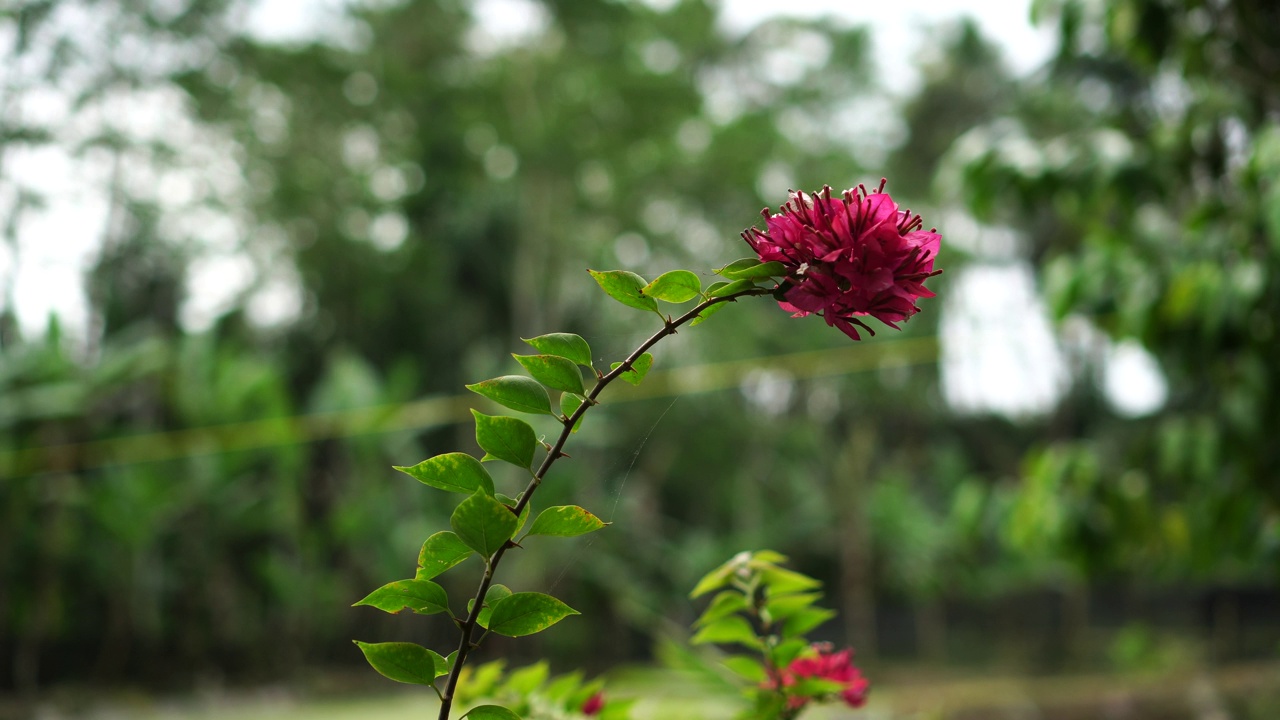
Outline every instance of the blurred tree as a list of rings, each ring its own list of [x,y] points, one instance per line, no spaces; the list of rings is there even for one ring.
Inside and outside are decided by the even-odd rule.
[[[1022,85],[1012,117],[970,131],[954,145],[943,185],[984,219],[1013,223],[1024,230],[1056,316],[1082,318],[1114,339],[1133,338],[1154,354],[1170,390],[1164,406],[1140,420],[1101,405],[1088,380],[1116,369],[1094,359],[1106,356],[1106,340],[1087,339],[1080,388],[1058,414],[1059,439],[1030,457],[1023,497],[1015,502],[1006,539],[1016,547],[1042,546],[1088,573],[1123,572],[1126,576],[1168,581],[1190,575],[1229,586],[1260,582],[1275,588],[1280,557],[1280,449],[1270,440],[1280,429],[1274,319],[1280,311],[1280,164],[1279,85],[1280,12],[1272,3],[1129,0],[1107,4],[1056,0],[1036,3],[1039,16],[1057,18],[1061,51],[1041,75]]]

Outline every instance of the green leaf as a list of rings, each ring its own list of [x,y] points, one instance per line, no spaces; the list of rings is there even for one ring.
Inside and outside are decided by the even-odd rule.
[[[516,355],[512,355],[536,380],[549,388],[582,395],[585,391],[580,370],[575,362],[555,355]]]
[[[592,367],[592,352],[586,340],[576,334],[566,333],[553,333],[522,340],[544,354],[558,356],[572,361],[577,364],[588,367]]]
[[[788,665],[802,654],[810,650],[810,643],[806,640],[802,638],[793,638],[783,641],[773,648],[771,661],[775,667],[784,667]]]
[[[756,280],[785,275],[787,271],[783,263],[775,261],[762,263],[757,259],[741,259],[715,272],[730,280]]]
[[[361,650],[369,664],[382,675],[397,682],[424,685],[432,685],[437,676],[435,662],[431,652],[424,647],[411,643],[400,642],[380,643],[373,644],[354,641]]]
[[[473,672],[467,677],[465,682],[460,682],[456,691],[455,700],[462,702],[466,698],[477,698],[490,697],[498,681],[502,678],[505,667],[505,660],[499,659],[473,667]]]
[[[704,322],[711,316],[727,307],[731,303],[727,302],[721,302],[709,306],[702,310],[697,317],[690,322],[691,327],[699,325]]]
[[[474,551],[459,539],[453,532],[440,531],[427,538],[420,551],[418,561],[419,569],[415,579],[426,580],[435,577],[467,559]]]
[[[707,293],[712,298],[720,297],[725,297],[755,287],[755,283],[750,280],[736,280]]]
[[[624,381],[637,386],[642,382],[645,376],[652,366],[653,362],[652,354],[644,353],[632,363],[631,369],[625,372],[620,376]],[[615,370],[623,364],[621,363],[613,363],[610,370]]]
[[[754,649],[759,649],[764,646],[746,619],[740,616],[732,615],[705,626],[694,635],[690,642],[694,644],[714,643],[723,644],[734,643],[741,644]]]
[[[549,684],[543,694],[551,702],[561,704],[581,687],[582,681],[582,672],[576,670],[558,677]]]
[[[801,593],[797,594],[789,594],[776,597],[770,597],[766,602],[762,612],[767,613],[770,620],[775,622],[783,620],[801,610],[808,608],[821,597],[821,593]]]
[[[525,523],[531,511],[531,506],[526,504],[517,519],[517,525],[516,530],[512,532],[513,537]],[[500,502],[507,506],[512,512],[518,503],[518,499],[509,497],[500,493],[494,497]]]
[[[820,587],[820,581],[797,572],[770,565],[759,570],[764,584],[774,596],[786,593],[800,592]]]
[[[477,720],[521,720],[520,716],[508,709],[504,707],[496,705],[481,705],[473,708],[461,717],[464,719]]]
[[[534,521],[527,535],[548,535],[566,537],[582,535],[603,528],[606,524],[590,512],[578,506],[568,505],[549,507],[542,511]]]
[[[526,469],[530,468],[537,443],[535,432],[529,424],[519,419],[502,416],[491,416],[472,410],[476,425],[476,441],[487,454],[482,460],[495,459],[503,460]]]
[[[507,586],[500,584],[492,584],[486,593],[485,598],[485,606],[477,617],[477,621],[480,626],[487,629],[489,627],[488,620],[491,614],[493,605],[511,595],[512,591]],[[468,612],[470,612],[474,600],[469,600]]]
[[[546,661],[540,661],[536,663],[514,671],[508,677],[504,683],[501,692],[508,692],[523,697],[538,689],[549,678],[549,667]]]
[[[657,312],[657,304],[653,299],[644,295],[642,291],[647,284],[644,278],[632,272],[620,270],[602,272],[589,269],[590,273],[604,291],[611,297],[625,305],[642,310],[649,310]]]
[[[438,678],[442,676],[448,675],[452,667],[453,661],[456,656],[456,651],[450,654],[447,658],[440,655],[434,651],[427,649],[435,664],[435,677]]]
[[[735,572],[744,566],[750,557],[749,553],[744,552],[736,555],[728,561],[703,576],[690,594],[690,598],[696,598],[710,591],[722,588],[729,583]]]
[[[737,272],[760,264],[759,258],[741,258],[713,271],[716,274],[728,277],[727,273]]]
[[[459,504],[449,520],[454,532],[461,541],[487,559],[505,544],[516,530],[518,520],[508,507],[492,497],[482,492],[478,492]]]
[[[557,599],[545,594],[530,592],[521,592],[512,595],[496,603],[489,619],[491,631],[510,637],[521,637],[539,632],[553,625],[565,617],[580,614]]]
[[[785,637],[797,637],[805,634],[836,616],[836,612],[828,609],[814,608],[809,608],[795,612],[784,621],[781,634]]]
[[[767,676],[763,665],[756,659],[745,656],[732,656],[721,661],[725,666],[740,676],[753,683],[763,683]]]
[[[446,591],[441,586],[431,581],[414,579],[397,581],[384,585],[352,606],[371,606],[389,613],[398,613],[407,608],[418,614],[428,615],[449,611]]]
[[[510,409],[525,413],[554,415],[547,392],[538,382],[524,376],[508,375],[464,386],[469,390],[488,398]]]
[[[728,590],[720,593],[716,596],[708,607],[695,622],[693,626],[698,627],[709,624],[747,609],[747,603],[745,597],[740,593],[732,590]]]
[[[583,399],[575,395],[569,393],[565,393],[561,395],[560,401],[561,411],[565,418],[571,417],[583,403]],[[576,433],[580,427],[585,415],[580,416],[574,424],[571,433]]]
[[[687,270],[674,270],[662,274],[642,289],[642,293],[646,296],[672,303],[682,303],[699,296],[701,292],[701,282],[697,275]]]
[[[847,686],[843,683],[822,678],[811,677],[798,679],[789,689],[790,693],[798,696],[813,697],[840,692]]]
[[[493,494],[494,486],[491,477],[478,460],[466,453],[454,452],[433,457],[411,467],[393,466],[398,470],[407,474],[423,483],[442,490],[470,494],[474,493],[477,489],[484,489],[487,494]]]

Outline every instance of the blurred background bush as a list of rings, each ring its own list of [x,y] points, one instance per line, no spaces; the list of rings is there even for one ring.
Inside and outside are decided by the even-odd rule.
[[[231,0],[19,0],[0,9],[0,595],[0,695],[29,699],[60,685],[164,690],[288,681],[337,669],[370,676],[350,638],[451,643],[448,626],[348,608],[371,588],[409,574],[422,538],[447,524],[448,506],[391,467],[474,445],[462,383],[511,372],[520,337],[572,330],[612,361],[654,330],[647,321],[599,295],[585,268],[711,269],[749,253],[736,235],[794,189],[879,182],[945,236],[936,298],[904,328],[855,345],[817,320],[791,320],[766,301],[750,302],[664,344],[646,385],[608,399],[547,483],[545,502],[578,501],[615,524],[592,540],[546,542],[503,571],[510,587],[553,591],[585,614],[536,639],[493,645],[490,656],[551,657],[557,669],[648,661],[660,636],[679,635],[695,613],[685,595],[697,577],[740,549],[773,547],[825,582],[842,619],[824,630],[832,641],[854,644],[870,677],[987,670],[1019,673],[1158,672],[1272,662],[1280,652],[1280,131],[1280,7],[1264,0],[1035,0],[1028,8],[1041,34],[989,38],[978,21],[890,22],[861,23],[837,3],[829,15],[761,16],[750,4],[701,0],[402,0],[289,7]],[[1280,710],[1253,695],[1253,706],[1211,706],[1249,718]]]

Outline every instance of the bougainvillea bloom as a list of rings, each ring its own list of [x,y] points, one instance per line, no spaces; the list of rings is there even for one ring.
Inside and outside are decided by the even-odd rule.
[[[588,716],[593,716],[599,714],[603,709],[605,704],[604,697],[602,692],[596,692],[587,699],[583,704],[581,708],[581,713]]]
[[[844,686],[838,695],[846,704],[854,708],[862,707],[866,702],[869,689],[869,682],[852,663],[852,650],[848,649],[832,653],[830,644],[820,643],[810,647],[814,654],[793,660],[784,670],[772,672],[773,677],[763,685],[767,689],[775,689],[793,687],[799,679],[818,678],[838,683]],[[808,703],[810,697],[793,695],[787,698],[789,708],[798,709]]]
[[[922,283],[942,271],[932,268],[942,239],[935,229],[923,230],[920,216],[900,208],[884,190],[884,179],[873,193],[860,185],[833,199],[829,185],[819,193],[794,192],[777,215],[763,209],[767,230],[751,228],[742,234],[762,262],[780,261],[786,269],[786,277],[779,286],[780,306],[797,317],[817,314],[855,340],[861,339],[855,325],[875,334],[859,317],[869,315],[894,328],[919,311],[915,300],[935,296]]]

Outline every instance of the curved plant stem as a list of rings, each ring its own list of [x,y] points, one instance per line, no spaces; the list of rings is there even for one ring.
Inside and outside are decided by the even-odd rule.
[[[641,344],[616,368],[602,376],[577,409],[562,421],[564,427],[518,500],[513,512],[518,516],[528,504],[532,496],[555,461],[563,455],[562,451],[574,426],[587,410],[595,404],[596,399],[607,386],[624,373],[632,369],[632,365],[648,350],[665,337],[675,333],[680,326],[699,317],[707,308],[722,302],[734,301],[739,297],[769,294],[771,289],[756,287],[729,295],[706,300],[674,320],[666,319],[664,327]],[[492,583],[495,570],[511,543],[507,543],[493,554],[486,564],[485,570],[468,616],[459,623],[460,637],[455,659],[442,694],[438,720],[448,720],[461,671],[470,650],[476,647],[472,639],[487,591]]]

